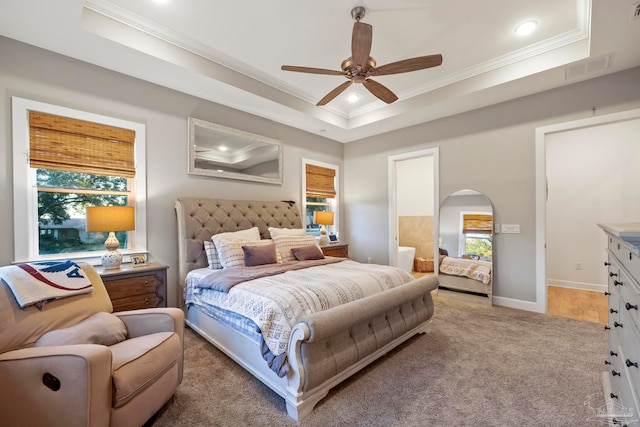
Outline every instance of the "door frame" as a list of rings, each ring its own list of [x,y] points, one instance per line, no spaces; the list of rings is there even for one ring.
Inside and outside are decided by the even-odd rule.
[[[547,193],[546,164],[546,136],[550,134],[604,125],[631,120],[640,119],[640,108],[627,111],[603,115],[536,128],[535,133],[536,172],[535,176],[536,196],[536,246],[535,250],[536,258],[536,300],[533,311],[543,313],[547,312],[546,260],[546,197]]]
[[[434,257],[438,252],[439,214],[439,147],[431,148],[388,156],[388,165],[389,223],[389,265],[393,266],[397,266],[398,230],[397,207],[396,179],[397,165],[398,161],[408,160],[425,157],[433,157],[433,180],[434,232]]]

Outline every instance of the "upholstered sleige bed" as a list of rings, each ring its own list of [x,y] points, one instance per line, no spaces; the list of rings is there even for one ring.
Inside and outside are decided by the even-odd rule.
[[[474,293],[486,296],[490,302],[492,298],[492,263],[485,261],[445,256],[441,256],[439,267],[439,287],[443,289],[456,290]]]
[[[438,287],[436,276],[426,276],[417,280],[410,279],[401,285],[317,312],[303,315],[292,328],[286,348],[287,370],[279,376],[265,360],[264,344],[252,337],[252,331],[244,331],[214,312],[207,306],[194,303],[197,299],[190,295],[191,284],[187,288],[186,321],[188,326],[208,340],[285,399],[288,414],[295,420],[300,420],[307,416],[330,389],[416,334],[429,332],[433,310],[431,291]],[[196,198],[179,198],[175,204],[178,222],[179,252],[179,283],[182,287],[199,275],[209,277],[206,270],[208,263],[203,243],[222,233],[258,228],[262,239],[270,239],[269,228],[288,229],[301,229],[302,223],[298,208],[293,202],[236,201]],[[310,268],[346,268],[350,265],[356,269],[372,271],[372,275],[385,278],[396,276],[399,269],[388,268],[389,274],[377,271],[383,267],[338,260],[334,263]],[[278,282],[276,275],[266,279]],[[252,281],[237,286],[252,285]]]

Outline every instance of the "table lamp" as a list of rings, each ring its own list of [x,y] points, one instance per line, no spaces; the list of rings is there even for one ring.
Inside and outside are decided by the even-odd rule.
[[[326,232],[325,225],[334,225],[334,212],[316,211],[314,213],[314,224],[320,224],[321,226],[320,235],[321,233],[320,242],[319,240],[320,245],[326,245],[328,242],[328,238]]]
[[[109,235],[105,242],[105,246],[107,251],[101,258],[102,265],[106,269],[118,269],[122,262],[122,254],[118,251],[119,243],[115,235],[115,231],[127,231],[135,229],[134,206],[101,206],[99,207],[87,207],[86,212],[87,232],[109,232]]]

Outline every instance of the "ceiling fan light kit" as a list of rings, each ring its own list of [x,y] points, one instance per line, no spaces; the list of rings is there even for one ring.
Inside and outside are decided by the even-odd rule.
[[[370,77],[403,73],[425,69],[441,65],[442,61],[442,55],[438,54],[407,59],[391,63],[378,67],[374,58],[370,56],[372,41],[372,26],[359,21],[365,16],[365,7],[359,6],[352,9],[351,16],[355,21],[352,36],[352,55],[341,63],[341,71],[316,68],[284,65],[280,68],[285,71],[301,72],[306,73],[343,76],[348,79],[324,96],[316,105],[321,106],[327,104],[343,92],[353,83],[362,83],[365,88],[379,99],[388,104],[395,102],[398,98],[392,91],[380,83],[371,79]]]

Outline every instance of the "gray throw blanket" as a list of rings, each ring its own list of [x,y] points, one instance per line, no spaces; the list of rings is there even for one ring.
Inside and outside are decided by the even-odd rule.
[[[295,261],[284,263],[263,265],[248,267],[235,267],[226,269],[216,270],[200,279],[196,287],[204,289],[211,289],[226,293],[234,286],[243,282],[263,277],[271,276],[283,273],[288,271],[302,269],[322,265],[335,263],[344,261],[347,258],[325,257],[324,259],[300,261]]]

